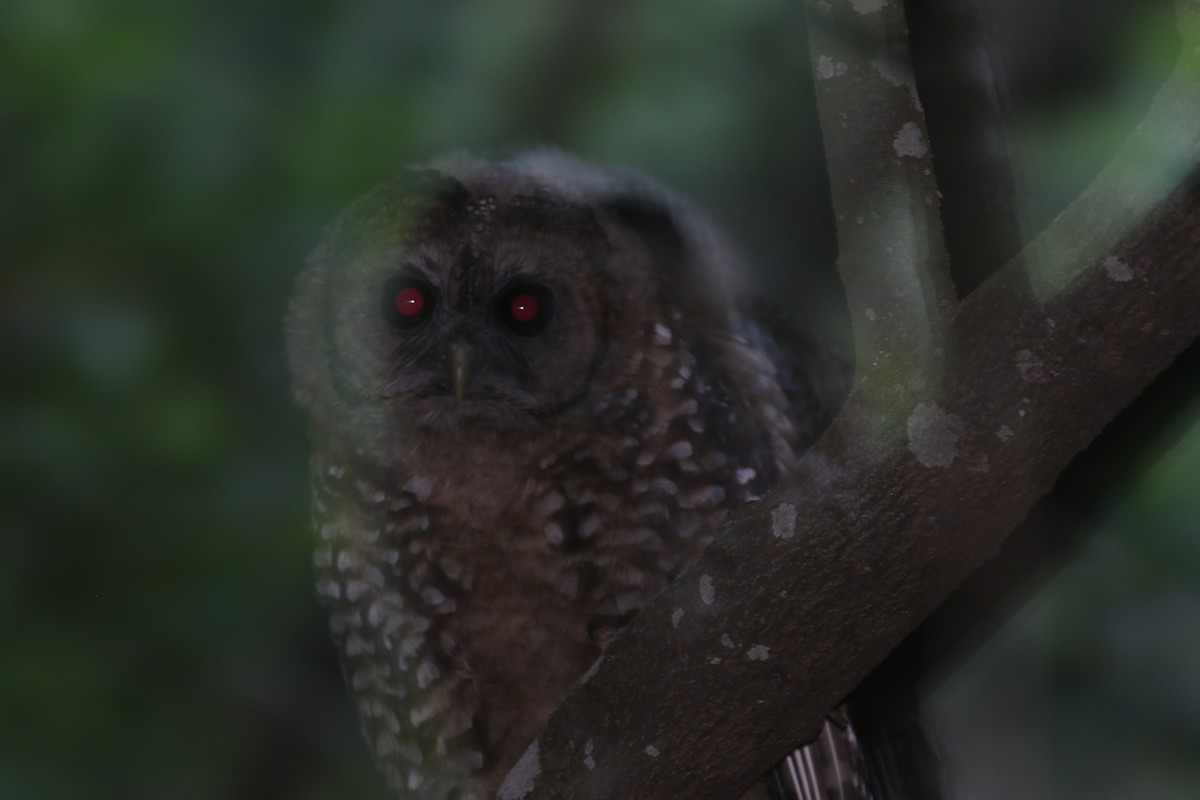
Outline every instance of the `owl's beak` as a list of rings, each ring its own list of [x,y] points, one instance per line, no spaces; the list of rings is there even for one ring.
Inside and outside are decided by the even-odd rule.
[[[466,387],[470,378],[470,358],[469,349],[464,344],[458,344],[451,347],[450,365],[451,380],[456,401],[461,401]]]

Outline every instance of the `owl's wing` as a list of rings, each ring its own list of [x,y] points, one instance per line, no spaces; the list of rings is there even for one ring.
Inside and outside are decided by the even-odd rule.
[[[748,337],[755,346],[766,354],[777,370],[776,379],[791,405],[789,417],[796,430],[793,448],[798,455],[809,447],[828,426],[841,407],[849,390],[852,378],[852,368],[845,354],[828,336],[795,315],[759,303],[751,306],[745,313]]]

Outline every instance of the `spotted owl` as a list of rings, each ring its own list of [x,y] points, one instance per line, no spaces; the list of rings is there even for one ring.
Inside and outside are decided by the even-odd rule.
[[[286,324],[297,399],[310,416],[318,586],[367,743],[390,785],[404,798],[483,798],[491,795],[569,687],[593,664],[611,637],[707,545],[729,512],[762,496],[824,428],[845,390],[845,371],[830,349],[799,326],[743,302],[736,252],[699,211],[636,175],[593,167],[549,151],[495,164],[459,155],[409,170],[358,200],[337,220],[299,278]],[[872,797],[861,748],[850,720],[834,715],[817,741],[793,755],[769,781],[772,794],[786,797]]]

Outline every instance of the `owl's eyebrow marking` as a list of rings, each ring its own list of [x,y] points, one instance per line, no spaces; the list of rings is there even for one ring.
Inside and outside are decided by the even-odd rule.
[[[449,247],[437,242],[424,241],[410,242],[402,243],[391,259],[397,269],[415,272],[432,284],[439,284],[442,272],[441,265],[451,262],[453,257]]]
[[[424,279],[431,284],[434,283],[437,277],[437,270],[431,263],[430,259],[422,255],[409,255],[403,259],[399,265],[400,271],[413,274]]]
[[[491,259],[493,283],[496,295],[501,293],[507,288],[518,281],[540,280],[548,270],[542,269],[539,259],[530,259],[520,240],[500,240],[493,249]]]
[[[657,266],[673,277],[686,267],[686,244],[670,211],[664,205],[649,198],[634,196],[618,196],[610,200],[601,207],[638,235],[651,252]]]

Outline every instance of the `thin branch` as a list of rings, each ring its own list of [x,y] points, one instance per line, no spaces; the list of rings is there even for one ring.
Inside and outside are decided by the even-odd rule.
[[[983,565],[901,646],[906,653],[889,656],[907,675],[919,675],[925,688],[935,687],[957,669],[1084,549],[1123,500],[1127,499],[1136,478],[1173,446],[1196,420],[1196,399],[1200,397],[1200,342],[1195,342],[1106,427],[1101,435],[1058,476],[1052,492],[1038,501],[1024,522],[1008,535],[998,555]]]
[[[845,286],[855,333],[859,388],[873,390],[877,414],[884,412],[937,389],[949,351],[949,322],[956,304],[939,217],[939,201],[924,115],[911,66],[903,7],[899,2],[880,0],[809,1],[809,40],[838,237],[838,269]]]
[[[1192,0],[1176,0],[1181,52],[1173,73],[1156,96],[1139,128],[1128,138],[1098,177],[1022,253],[1037,299],[1044,301],[1071,284],[1082,271],[1106,256],[1131,227],[1161,203],[1176,187],[1180,175],[1189,172],[1200,144],[1200,4]],[[1108,268],[1118,270],[1122,267],[1109,261]]]

